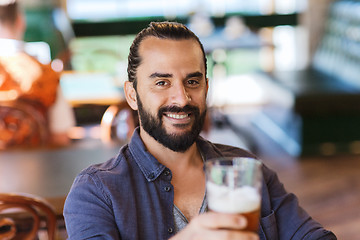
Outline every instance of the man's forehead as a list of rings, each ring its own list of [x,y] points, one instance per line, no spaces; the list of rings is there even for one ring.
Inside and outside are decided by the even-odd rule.
[[[162,50],[165,45],[169,48],[173,47],[176,48],[180,45],[184,45],[184,44],[189,45],[193,45],[193,47],[197,48],[198,46],[199,50],[201,50],[200,46],[196,40],[191,38],[189,39],[178,39],[160,38],[153,36],[148,36],[142,40],[139,47],[139,51],[140,53],[144,51],[145,50],[150,50],[158,48]]]
[[[195,39],[179,39],[181,40],[173,39],[163,39],[151,36],[152,37],[148,37],[142,41],[139,47],[139,56],[142,62],[140,65],[145,62],[150,63],[154,61],[158,62],[162,59],[168,59],[169,56],[177,56],[176,60],[180,61],[182,55],[182,59],[186,58],[187,60],[195,58],[199,61],[203,62],[203,54],[200,46]]]
[[[143,40],[139,47],[139,51],[140,63],[137,72],[141,72],[150,75],[154,73],[170,74],[170,73],[174,74],[175,71],[184,75],[195,72],[201,72],[205,76],[206,67],[204,61],[203,53],[199,44],[195,39],[182,39],[178,40],[174,39],[162,39],[152,36]]]

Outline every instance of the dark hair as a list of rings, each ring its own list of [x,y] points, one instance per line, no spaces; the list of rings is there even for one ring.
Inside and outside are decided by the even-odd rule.
[[[17,1],[9,1],[9,3],[7,4],[0,4],[0,24],[7,25],[13,25],[16,21],[18,14],[18,5]]]
[[[146,38],[151,36],[162,39],[182,40],[185,39],[192,39],[196,40],[199,44],[204,57],[203,58],[205,66],[205,74],[206,76],[207,65],[205,52],[202,44],[197,36],[183,24],[175,22],[151,22],[148,27],[139,32],[136,36],[130,48],[130,52],[128,58],[128,66],[127,70],[128,74],[128,80],[132,83],[136,91],[137,81],[136,77],[137,69],[141,62],[141,58],[139,54],[139,47],[142,41]]]

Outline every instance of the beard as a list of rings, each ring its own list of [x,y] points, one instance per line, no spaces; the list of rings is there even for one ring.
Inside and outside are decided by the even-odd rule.
[[[187,105],[183,107],[171,106],[165,106],[160,108],[156,117],[155,117],[145,110],[141,101],[137,94],[138,108],[138,112],[142,128],[159,143],[175,152],[184,152],[190,148],[190,147],[195,141],[199,135],[203,127],[205,119],[206,113],[206,107],[204,112],[200,114],[199,108],[191,105]],[[167,133],[165,128],[163,125],[163,115],[165,112],[170,113],[174,113],[185,112],[190,114],[194,116],[194,121],[191,130],[185,132],[181,134],[171,134]],[[184,128],[188,127],[188,124],[176,124],[175,127],[180,128]]]

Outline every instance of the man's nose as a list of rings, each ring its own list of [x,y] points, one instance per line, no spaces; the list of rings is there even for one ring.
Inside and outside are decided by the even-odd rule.
[[[176,105],[183,106],[187,105],[191,100],[190,94],[189,93],[185,86],[182,84],[175,84],[177,85],[173,85],[172,98],[172,104]]]

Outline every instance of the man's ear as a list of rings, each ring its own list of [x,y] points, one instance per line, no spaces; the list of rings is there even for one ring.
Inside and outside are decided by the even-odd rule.
[[[136,95],[136,91],[133,86],[133,82],[127,81],[126,81],[124,85],[124,89],[125,95],[127,102],[132,109],[134,110],[138,110],[137,99]]]

